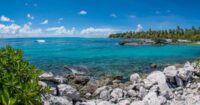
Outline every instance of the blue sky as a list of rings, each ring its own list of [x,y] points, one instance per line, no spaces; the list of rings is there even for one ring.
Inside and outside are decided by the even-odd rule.
[[[136,31],[147,30],[150,28],[155,30],[164,29],[174,28],[178,25],[184,28],[189,28],[192,26],[200,27],[200,5],[199,7],[200,1],[196,0],[1,0],[0,7],[0,35],[3,37],[37,37],[56,36],[89,37],[106,37],[108,34],[113,33],[127,31]]]

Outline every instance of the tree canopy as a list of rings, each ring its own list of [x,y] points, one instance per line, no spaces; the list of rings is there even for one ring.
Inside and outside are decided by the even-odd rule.
[[[193,26],[193,27],[189,29],[186,29],[180,28],[178,25],[176,29],[160,30],[158,31],[154,30],[154,31],[150,29],[148,31],[134,32],[128,32],[112,34],[108,37],[113,38],[139,38],[156,39],[172,39],[176,40],[178,39],[187,40],[196,41],[200,41],[200,27],[198,28],[197,28]]]

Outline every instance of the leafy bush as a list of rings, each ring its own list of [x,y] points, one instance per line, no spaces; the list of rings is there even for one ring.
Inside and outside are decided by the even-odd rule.
[[[41,103],[41,99],[40,95],[43,93],[48,91],[48,89],[38,85],[39,77],[39,76],[42,72],[43,71],[39,70],[34,66],[23,60],[23,53],[21,50],[10,48],[12,47],[8,46],[5,48],[1,48],[0,51],[0,105],[40,105]]]

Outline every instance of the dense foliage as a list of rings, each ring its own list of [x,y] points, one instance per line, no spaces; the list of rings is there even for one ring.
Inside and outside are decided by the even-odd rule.
[[[172,39],[176,40],[179,39],[195,41],[200,41],[200,27],[198,28],[193,27],[190,29],[186,29],[180,28],[178,25],[176,29],[162,30],[156,31],[152,31],[150,28],[148,31],[136,32],[128,32],[122,33],[112,34],[108,37],[113,38],[140,38],[157,39]]]
[[[47,88],[44,88],[38,85],[38,81],[39,79],[38,77],[42,72],[32,65],[27,62],[23,60],[23,52],[20,50],[14,49],[10,47],[5,47],[7,48],[1,48],[0,51],[0,105],[40,105],[41,103],[41,99],[40,95],[48,90]]]

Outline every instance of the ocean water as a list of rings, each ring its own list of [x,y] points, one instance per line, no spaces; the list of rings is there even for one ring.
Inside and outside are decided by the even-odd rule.
[[[166,66],[170,64],[180,63],[184,63],[187,61],[192,61],[199,57],[200,53],[200,46],[194,45],[158,45],[136,46],[120,46],[116,44],[123,40],[121,39],[96,38],[19,38],[17,39],[0,39],[0,47],[3,47],[7,45],[10,45],[16,48],[22,49],[24,52],[24,58],[37,67],[46,71],[50,71],[57,74],[61,74],[66,71],[62,68],[66,65],[71,66],[80,66],[88,69],[90,74],[91,75],[96,77],[109,74],[116,75],[120,75],[127,76],[135,72],[149,72],[155,70],[150,68],[150,66],[152,63],[161,65],[157,70],[162,70]],[[34,42],[39,39],[46,40],[46,43],[40,43]]]

